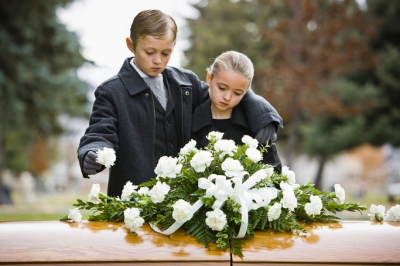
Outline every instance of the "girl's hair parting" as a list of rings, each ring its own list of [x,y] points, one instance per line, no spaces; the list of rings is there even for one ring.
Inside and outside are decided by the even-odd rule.
[[[211,79],[221,71],[233,71],[237,73],[241,74],[248,80],[250,89],[252,81],[254,74],[254,67],[252,61],[245,55],[241,53],[234,51],[228,51],[224,52],[216,58],[211,66],[207,70],[211,78]]]
[[[174,19],[170,15],[166,14],[159,10],[150,9],[141,11],[134,19],[131,26],[130,31],[130,36],[136,48],[137,41],[145,36],[150,35],[154,37],[159,38],[166,36],[171,33],[173,41],[176,42],[177,33],[178,29]]]

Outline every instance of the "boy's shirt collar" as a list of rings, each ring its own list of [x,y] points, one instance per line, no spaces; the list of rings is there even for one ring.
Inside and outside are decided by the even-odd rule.
[[[130,63],[132,66],[142,78],[147,77],[148,77],[148,75],[141,71],[135,64],[135,58],[132,58],[130,62]]]

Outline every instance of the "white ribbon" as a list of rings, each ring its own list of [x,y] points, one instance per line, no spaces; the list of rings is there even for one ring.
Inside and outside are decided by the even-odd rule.
[[[277,192],[275,188],[250,189],[258,182],[268,176],[264,170],[259,170],[251,176],[243,183],[242,182],[244,176],[249,174],[246,171],[227,181],[225,176],[217,175],[213,174],[208,177],[208,179],[204,178],[200,178],[198,184],[200,188],[206,189],[206,197],[210,198],[214,196],[216,200],[212,207],[214,209],[221,208],[223,203],[229,198],[233,199],[236,202],[242,206],[240,210],[242,218],[241,226],[238,234],[235,238],[243,238],[246,234],[248,223],[248,211],[265,206],[273,199],[277,197]],[[212,182],[215,178],[215,184]]]
[[[241,211],[242,220],[240,228],[236,238],[243,238],[246,234],[248,223],[248,211],[256,209],[268,205],[272,199],[277,198],[277,189],[271,187],[256,189],[255,188],[251,189],[255,184],[265,178],[266,178],[267,174],[264,170],[259,170],[251,176],[243,183],[242,181],[244,176],[249,174],[246,172],[242,172],[234,178],[227,180],[226,176],[220,175],[212,174],[207,178],[200,178],[198,182],[199,188],[205,189],[206,193],[205,197],[210,198],[214,196],[216,200],[211,208],[215,209],[220,209],[225,201],[229,198],[233,199],[236,202],[241,205],[240,213]],[[154,231],[167,235],[170,235],[180,228],[184,223],[175,222],[167,230],[162,231],[154,225],[150,224]],[[192,216],[204,204],[200,199],[192,205],[191,210]]]
[[[150,223],[151,228],[155,231],[162,234],[169,235],[170,235],[180,228],[185,222],[181,223],[176,222],[170,226],[167,230],[163,231],[160,230],[157,226]],[[192,205],[191,209],[191,213],[190,218],[203,204],[204,203],[200,200],[199,200]]]

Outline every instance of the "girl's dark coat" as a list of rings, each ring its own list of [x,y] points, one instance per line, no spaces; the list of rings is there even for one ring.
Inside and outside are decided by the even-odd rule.
[[[212,123],[212,115],[210,106],[212,101],[209,99],[198,107],[197,107],[193,116],[192,127],[192,137],[197,143],[196,148],[203,148],[208,145],[209,142],[206,136],[212,131],[219,131]],[[230,126],[224,131],[223,139],[231,139],[238,145],[244,145],[241,140],[244,135],[248,135],[254,138],[253,134],[252,134],[242,105],[240,102],[232,111]],[[270,142],[266,152],[263,153],[263,163],[266,164],[272,165],[277,172],[281,173],[281,168],[282,168],[280,159],[278,155],[276,147],[274,143]]]
[[[124,185],[129,181],[136,185],[155,177],[154,169],[157,163],[154,158],[155,130],[155,99],[148,86],[130,64],[131,58],[127,58],[118,74],[100,85],[95,92],[95,99],[88,127],[80,142],[78,150],[78,158],[82,169],[84,157],[88,151],[97,151],[105,147],[112,148],[116,151],[116,158],[115,165],[110,168],[108,191],[108,196],[120,196]],[[191,138],[192,114],[196,108],[208,98],[208,85],[204,82],[200,81],[194,73],[188,70],[168,66],[162,73],[169,85],[174,104],[174,112],[177,134],[184,146]],[[250,126],[257,133],[263,126],[272,121],[282,124],[282,120],[274,108],[263,98],[249,91],[241,102],[247,102],[246,108]],[[87,174],[82,171],[83,177],[88,178]]]

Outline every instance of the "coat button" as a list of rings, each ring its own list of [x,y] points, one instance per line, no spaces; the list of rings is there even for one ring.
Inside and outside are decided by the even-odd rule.
[[[149,97],[149,93],[145,93],[145,97]]]
[[[185,93],[186,96],[189,96],[190,94],[189,90],[188,92],[187,90]]]
[[[167,120],[165,124],[168,128],[170,126],[170,122],[168,121]]]
[[[173,144],[171,143],[169,143],[169,148],[172,148],[173,146]]]

